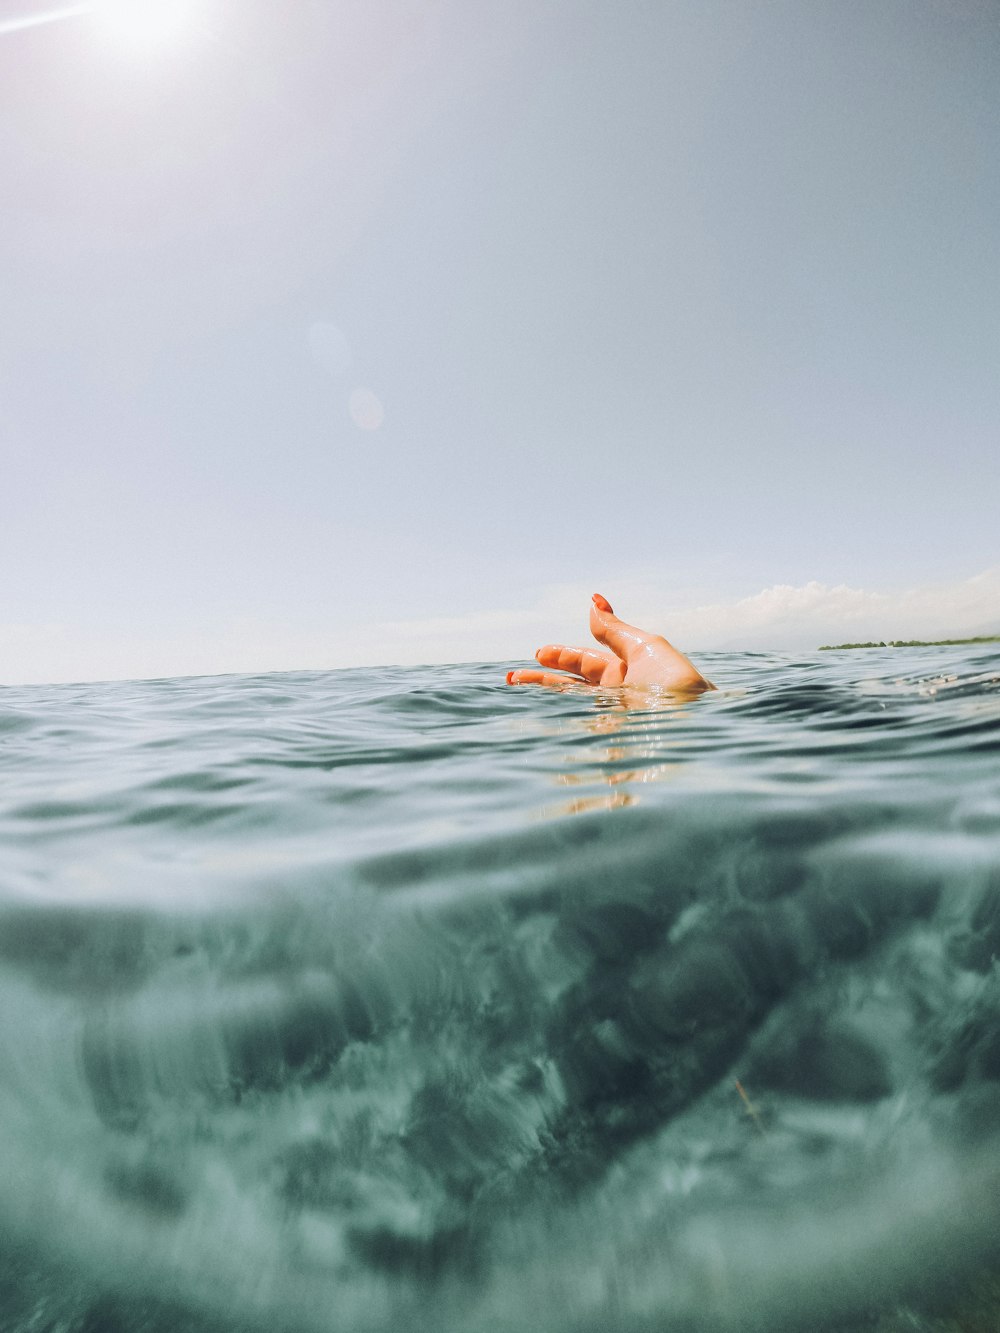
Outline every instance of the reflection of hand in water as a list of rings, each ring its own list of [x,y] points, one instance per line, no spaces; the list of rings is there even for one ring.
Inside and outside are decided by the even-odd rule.
[[[676,778],[683,760],[683,737],[679,737],[670,723],[681,720],[694,695],[651,691],[644,687],[627,687],[597,696],[598,708],[574,714],[555,732],[572,738],[573,748],[565,754],[566,770],[552,775],[556,784],[565,790],[566,799],[539,812],[546,818],[631,806],[641,801],[640,786]],[[580,746],[581,732],[593,743]]]
[[[590,630],[597,641],[609,648],[610,652],[551,644],[539,649],[535,655],[541,666],[557,670],[516,669],[507,673],[507,684],[537,684],[552,686],[580,683],[610,687],[625,685],[643,688],[656,688],[690,696],[715,688],[687,658],[662,637],[627,624],[615,616],[609,603],[601,594],[594,594],[590,614]]]

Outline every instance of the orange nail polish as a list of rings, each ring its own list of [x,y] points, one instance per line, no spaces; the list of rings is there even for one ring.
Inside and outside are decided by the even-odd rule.
[[[513,682],[513,677],[514,673],[513,670],[508,671],[506,678],[506,683],[510,686]]]

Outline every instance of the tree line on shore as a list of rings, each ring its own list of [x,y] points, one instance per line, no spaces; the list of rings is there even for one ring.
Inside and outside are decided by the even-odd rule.
[[[874,641],[828,645],[821,645],[819,651],[843,649],[901,647],[963,645],[1000,642],[1000,635],[992,635],[931,641],[909,640]]]

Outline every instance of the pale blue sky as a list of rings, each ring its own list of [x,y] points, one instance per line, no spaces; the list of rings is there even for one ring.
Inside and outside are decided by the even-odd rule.
[[[847,592],[879,610],[886,634],[998,627],[1000,463],[1000,9],[993,0],[571,0],[204,0],[188,0],[195,23],[172,44],[129,49],[87,14],[0,35],[0,155],[6,188],[0,219],[0,681],[531,655],[539,637],[578,637],[592,587],[634,617],[705,611],[685,624],[707,646],[725,641],[726,608],[780,584],[795,615],[807,584],[821,587],[805,640],[836,637]],[[748,648],[794,640],[781,616],[745,629]],[[50,12],[35,0],[0,0],[0,23]]]

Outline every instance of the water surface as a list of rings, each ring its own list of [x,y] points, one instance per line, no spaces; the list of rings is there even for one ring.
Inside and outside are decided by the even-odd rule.
[[[274,1330],[675,1330],[834,1328],[931,1326],[996,1264],[1000,1215],[1000,654],[991,646],[773,656],[717,653],[702,660],[720,690],[687,703],[628,708],[620,692],[508,690],[500,665],[226,677],[0,690],[0,1326],[13,1333]]]

